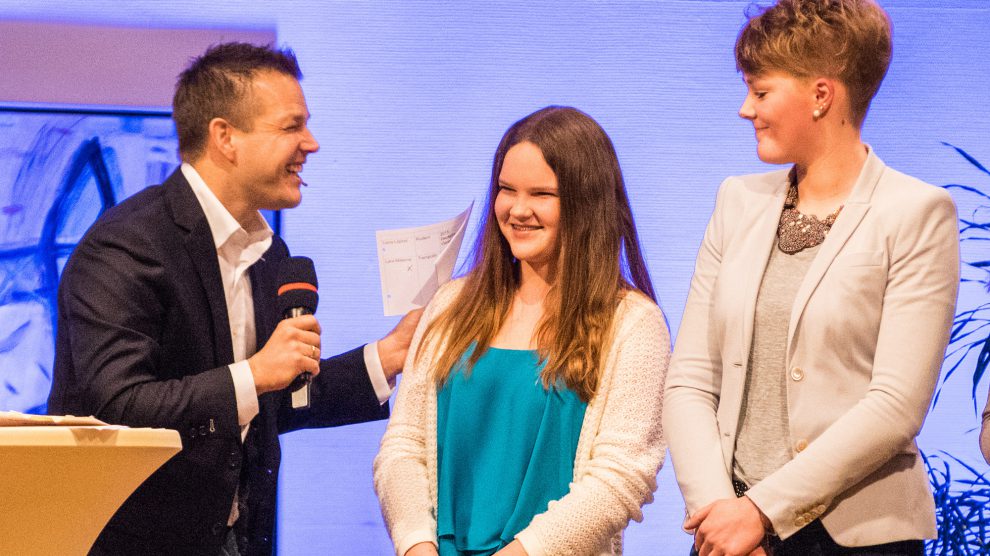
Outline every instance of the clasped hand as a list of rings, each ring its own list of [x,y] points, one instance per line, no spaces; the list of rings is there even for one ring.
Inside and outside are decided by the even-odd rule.
[[[694,544],[700,556],[767,556],[761,544],[765,536],[765,530],[761,512],[749,498],[744,496],[739,498],[719,500],[700,509],[685,521],[684,529],[689,531],[694,530],[695,539]]]
[[[302,373],[307,372],[315,376],[319,374],[320,346],[320,335],[321,329],[318,321],[312,314],[281,320],[272,335],[262,349],[248,359],[258,395],[288,387],[296,377]]]

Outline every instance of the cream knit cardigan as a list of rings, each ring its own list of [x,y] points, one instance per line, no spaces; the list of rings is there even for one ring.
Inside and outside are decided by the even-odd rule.
[[[669,333],[660,309],[650,300],[638,292],[628,292],[619,304],[613,328],[614,332],[596,396],[589,403],[582,424],[569,492],[559,500],[550,502],[546,511],[534,517],[530,524],[516,536],[530,556],[551,555],[607,555],[622,554],[622,532],[631,519],[642,521],[641,505],[652,502],[657,473],[663,462],[666,447],[661,428],[663,386],[670,353]],[[437,385],[428,378],[429,367],[435,359],[435,351],[425,352],[414,366],[425,326],[453,301],[464,282],[458,280],[443,286],[428,306],[413,339],[393,411],[374,463],[374,481],[385,521],[398,556],[403,556],[413,545],[423,542],[436,543],[437,471]]]

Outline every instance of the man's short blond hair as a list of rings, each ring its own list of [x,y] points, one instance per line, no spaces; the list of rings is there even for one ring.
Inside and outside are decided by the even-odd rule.
[[[891,57],[891,23],[885,11],[873,0],[780,0],[750,18],[738,35],[735,48],[737,68],[750,76],[779,71],[801,78],[824,76],[840,80],[849,91],[852,116],[856,125],[860,127],[888,69]]]

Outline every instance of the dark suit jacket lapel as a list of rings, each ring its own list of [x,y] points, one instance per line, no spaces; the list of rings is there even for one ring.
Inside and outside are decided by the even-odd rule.
[[[191,187],[178,168],[164,184],[167,205],[177,226],[185,233],[184,243],[207,298],[212,319],[214,340],[215,366],[225,365],[233,362],[233,351],[226,302],[216,249],[206,217]]]
[[[273,236],[273,246],[249,269],[254,304],[256,331],[256,343],[257,349],[261,349],[267,341],[275,327],[278,317],[272,299],[277,290],[276,280],[278,269],[272,255],[273,249],[279,239]]]

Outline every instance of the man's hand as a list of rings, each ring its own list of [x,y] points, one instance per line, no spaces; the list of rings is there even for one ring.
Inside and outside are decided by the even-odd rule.
[[[424,542],[413,545],[403,556],[437,556],[438,552],[436,546],[430,542]]]
[[[378,341],[377,348],[385,376],[390,385],[394,385],[397,376],[402,370],[414,332],[423,313],[423,309],[415,309],[406,314],[399,322],[385,337]]]
[[[762,513],[748,497],[719,500],[702,508],[688,519],[684,524],[685,530],[695,530],[695,546],[701,556],[746,556],[754,554],[763,555],[761,544],[765,536],[765,528]]]
[[[518,540],[513,540],[510,544],[495,553],[494,556],[527,556],[529,555]]]
[[[320,326],[313,314],[283,320],[280,322],[264,347],[248,359],[258,395],[268,392],[287,388],[300,373],[308,372],[315,376],[319,373],[320,345]]]

